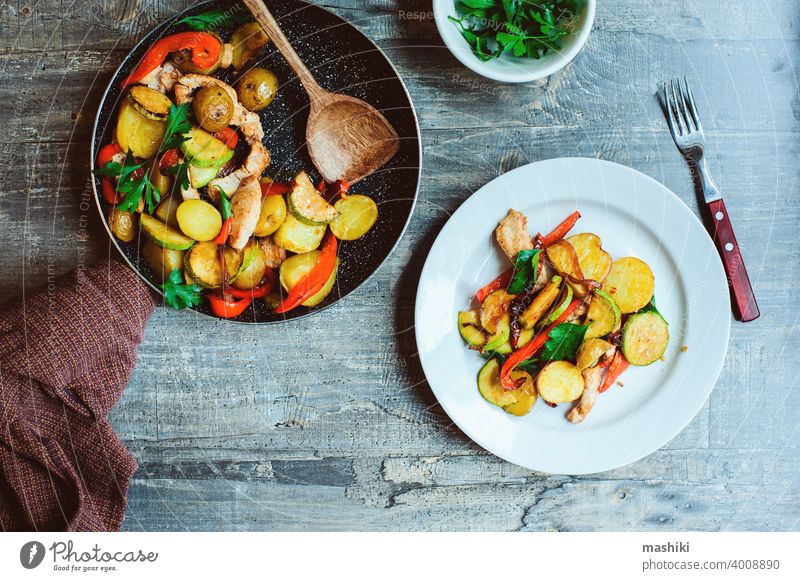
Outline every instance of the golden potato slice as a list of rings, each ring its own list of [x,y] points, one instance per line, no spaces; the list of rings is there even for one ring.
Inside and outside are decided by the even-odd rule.
[[[484,300],[481,306],[480,317],[482,327],[491,334],[495,334],[498,323],[508,310],[509,304],[514,297],[505,290],[500,289],[489,294]]]
[[[654,276],[649,266],[639,258],[633,257],[626,257],[615,260],[612,264],[610,273],[601,288],[614,299],[622,314],[634,313],[649,303],[653,295],[654,289]]]
[[[547,247],[546,253],[548,258],[558,272],[566,277],[568,283],[578,298],[585,297],[588,291],[587,286],[575,281],[581,281],[585,278],[578,259],[577,253],[570,243],[565,240],[560,240]]]
[[[607,277],[611,269],[612,259],[610,255],[602,249],[601,240],[597,235],[590,233],[581,233],[565,239],[574,249],[578,259],[579,264],[585,278],[602,283]]]
[[[596,338],[592,338],[584,341],[577,353],[576,362],[577,368],[582,371],[587,368],[592,367],[596,364],[603,355],[613,347],[610,343],[604,340]]]
[[[566,361],[554,361],[544,366],[537,379],[537,387],[539,394],[545,401],[556,404],[574,401],[580,397],[584,388],[584,381],[580,370],[574,365]]]

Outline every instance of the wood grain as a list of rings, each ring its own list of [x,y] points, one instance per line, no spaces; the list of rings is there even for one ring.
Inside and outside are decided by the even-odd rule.
[[[417,106],[423,133],[425,167],[417,211],[396,253],[360,291],[311,320],[265,329],[234,326],[195,315],[159,309],[149,323],[130,385],[110,419],[141,465],[131,488],[125,530],[797,530],[800,519],[798,368],[800,356],[793,348],[798,338],[800,239],[800,10],[790,2],[768,2],[754,10],[752,0],[667,1],[603,0],[587,47],[568,68],[547,80],[520,86],[502,85],[477,77],[457,63],[440,41],[426,0],[333,0],[325,4],[377,41],[399,68]],[[709,162],[722,191],[735,192],[726,201],[763,316],[748,325],[734,324],[725,368],[707,405],[677,438],[645,460],[609,473],[577,478],[536,474],[508,464],[482,451],[449,422],[426,384],[416,354],[412,315],[418,277],[430,245],[449,215],[475,190],[497,175],[530,161],[568,155],[598,157],[629,165],[661,181],[698,211],[692,175],[671,141],[654,96],[660,80],[690,74],[707,128]],[[46,0],[0,5],[0,122],[2,273],[0,301],[45,284],[50,277],[113,252],[87,195],[88,139],[101,91],[127,50],[153,25],[191,4],[184,0],[141,0],[66,4]]]

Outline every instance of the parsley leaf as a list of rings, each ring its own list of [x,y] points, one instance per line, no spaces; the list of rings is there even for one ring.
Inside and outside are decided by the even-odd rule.
[[[232,8],[225,11],[219,9],[206,11],[196,15],[186,17],[176,22],[176,24],[186,24],[191,30],[201,31],[210,30],[248,21],[250,19],[248,12],[238,13],[233,13],[234,9]],[[235,10],[240,10],[241,6],[237,6]]]
[[[508,287],[507,292],[511,294],[521,294],[528,288],[533,286],[536,281],[538,270],[538,263],[540,254],[540,250],[523,250],[518,253],[515,259],[514,271]]]
[[[224,190],[220,189],[219,191],[220,197],[220,202],[219,200],[220,207],[220,211],[223,221],[227,220],[231,215],[231,206],[230,199]]]
[[[162,286],[166,305],[179,310],[199,305],[201,301],[201,288],[196,285],[185,284],[180,269],[174,269]]]
[[[95,175],[117,178],[117,191],[125,195],[117,207],[121,211],[133,212],[137,209],[141,199],[144,198],[149,213],[153,212],[156,204],[160,201],[161,193],[155,185],[149,180],[149,173],[144,167],[144,162],[136,164],[134,156],[128,151],[123,163],[109,162],[103,167],[94,169]]]
[[[558,325],[550,331],[548,338],[539,356],[539,360],[551,361],[573,359],[576,355],[585,335],[588,325],[582,325],[571,323],[563,323]]]
[[[184,134],[188,132],[192,129],[192,125],[189,119],[189,113],[190,103],[185,103],[181,105],[171,105],[168,113],[165,132],[159,152],[159,154],[167,150],[179,147],[182,143],[188,139]]]
[[[176,176],[176,182],[181,190],[188,190],[190,187],[190,181],[188,173],[189,167],[189,163],[182,162],[169,167],[166,171],[169,174]]]

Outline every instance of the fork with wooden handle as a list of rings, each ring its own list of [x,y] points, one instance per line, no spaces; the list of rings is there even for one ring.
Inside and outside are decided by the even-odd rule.
[[[724,201],[710,174],[704,155],[704,134],[696,105],[688,81],[684,78],[683,83],[679,80],[673,80],[664,86],[664,100],[669,127],[673,138],[678,148],[696,167],[702,179],[703,195],[713,223],[714,234],[713,239],[722,259],[730,287],[734,297],[737,318],[746,323],[759,317],[760,313]]]

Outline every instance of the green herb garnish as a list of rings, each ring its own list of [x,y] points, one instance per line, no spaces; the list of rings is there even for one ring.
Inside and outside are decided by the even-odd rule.
[[[185,162],[182,162],[169,167],[166,169],[166,173],[176,176],[176,182],[181,190],[185,191],[190,189],[190,181],[188,173],[189,168],[189,164]]]
[[[456,24],[475,55],[482,61],[487,61],[506,53],[519,57],[539,59],[550,51],[560,51],[562,39],[573,31],[578,13],[584,0],[456,0],[457,18],[451,16],[447,17]]]
[[[171,105],[168,114],[166,122],[165,134],[159,149],[160,154],[170,149],[177,148],[188,139],[184,134],[190,131],[192,127],[189,117],[189,113],[190,103],[185,103],[181,105]]]
[[[537,278],[540,250],[523,250],[518,253],[515,259],[514,271],[508,287],[507,292],[511,294],[521,294],[527,289],[534,286]]]
[[[574,359],[581,344],[588,326],[571,323],[562,323],[553,328],[549,333],[548,338],[538,358],[545,361],[552,361]]]
[[[109,162],[103,167],[94,169],[94,175],[118,178],[117,191],[126,195],[117,207],[119,211],[134,212],[138,207],[143,196],[149,212],[152,214],[156,204],[160,201],[161,193],[155,185],[149,180],[149,172],[144,168],[145,162],[137,164],[133,155],[127,152],[123,163]]]
[[[250,17],[248,12],[241,12],[241,7],[237,6],[224,11],[219,9],[211,10],[195,15],[186,17],[176,22],[176,24],[186,24],[190,29],[198,31],[212,30],[230,25],[242,23],[248,21]]]
[[[162,286],[166,305],[178,310],[199,305],[201,301],[201,288],[196,285],[185,284],[180,269],[174,269]]]
[[[231,215],[231,206],[230,199],[224,190],[219,189],[220,199],[219,203],[220,207],[220,211],[223,221],[227,220]]]

